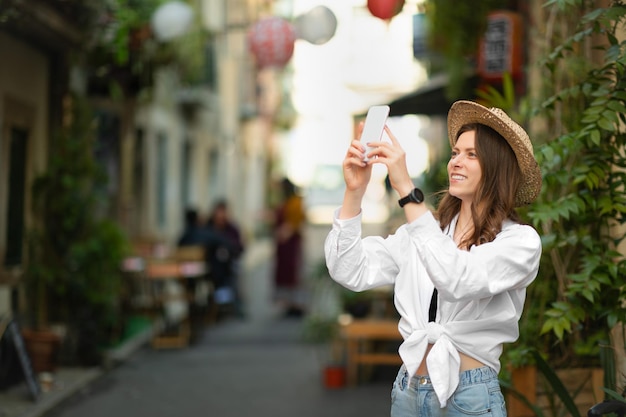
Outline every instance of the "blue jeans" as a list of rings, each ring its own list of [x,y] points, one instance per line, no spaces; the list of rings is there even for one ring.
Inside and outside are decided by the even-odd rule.
[[[462,416],[485,417],[506,417],[505,401],[501,391],[497,374],[492,368],[484,367],[461,372],[459,385],[453,394],[448,400],[445,408],[440,408],[440,404],[430,380],[427,376],[414,376],[410,378],[404,365],[400,369],[393,385],[392,394],[391,417],[414,417],[418,416],[433,417],[458,417]]]

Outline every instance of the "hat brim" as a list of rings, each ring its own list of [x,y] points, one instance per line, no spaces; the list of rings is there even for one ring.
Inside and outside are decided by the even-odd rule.
[[[516,207],[528,204],[535,200],[541,189],[542,178],[540,169],[534,156],[532,144],[528,135],[522,127],[511,119],[504,111],[494,108],[488,108],[471,101],[461,100],[453,103],[448,113],[448,134],[451,147],[455,147],[457,135],[462,126],[473,123],[477,123],[489,126],[501,135],[508,143],[514,152],[522,174],[522,182],[516,194]]]

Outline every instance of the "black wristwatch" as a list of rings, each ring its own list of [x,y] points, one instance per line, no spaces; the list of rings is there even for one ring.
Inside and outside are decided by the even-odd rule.
[[[398,204],[402,207],[409,203],[422,203],[424,200],[424,196],[423,192],[419,189],[418,188],[414,188],[408,195],[398,200]]]

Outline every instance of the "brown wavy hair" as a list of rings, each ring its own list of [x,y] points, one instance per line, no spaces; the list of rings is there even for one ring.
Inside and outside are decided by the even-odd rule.
[[[485,125],[475,123],[463,126],[456,135],[455,142],[462,133],[469,131],[475,131],[476,137],[475,146],[482,172],[482,177],[472,203],[471,210],[474,227],[473,233],[462,241],[458,247],[468,248],[492,241],[501,230],[503,221],[509,219],[519,223],[521,219],[515,209],[516,192],[521,182],[521,172],[514,152],[505,139],[496,131]],[[443,231],[448,227],[460,210],[461,200],[453,196],[446,190],[438,206],[436,214]]]

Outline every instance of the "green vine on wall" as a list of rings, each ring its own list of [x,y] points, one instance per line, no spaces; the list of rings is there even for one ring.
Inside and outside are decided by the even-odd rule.
[[[538,160],[542,168],[544,185],[538,201],[531,206],[528,214],[543,239],[544,255],[538,280],[548,283],[553,296],[541,329],[542,334],[553,334],[560,343],[552,347],[562,352],[553,356],[570,363],[582,356],[598,356],[600,346],[610,339],[610,329],[626,320],[626,309],[622,302],[626,296],[626,258],[622,244],[625,237],[623,225],[626,221],[626,196],[624,186],[626,181],[626,42],[616,37],[626,21],[626,6],[620,1],[614,1],[610,7],[591,9],[579,20],[580,4],[573,5],[565,1],[553,1],[554,22],[569,15],[579,25],[563,39],[554,38],[557,43],[544,62],[543,91],[551,92],[538,107],[535,117],[545,119],[548,127],[548,141],[536,150]],[[552,34],[567,34],[567,28],[554,27]],[[600,52],[594,60],[590,59],[592,51]]]
[[[64,323],[68,325],[67,345],[73,360],[83,364],[97,363],[102,345],[109,343],[120,335],[123,325],[119,300],[122,286],[121,263],[128,250],[128,242],[125,234],[118,224],[100,213],[106,212],[106,196],[102,191],[108,180],[102,168],[94,158],[95,135],[93,114],[84,101],[74,97],[71,122],[60,131],[50,152],[47,170],[35,179],[32,186],[34,224],[29,233],[28,266],[25,274],[31,310],[36,313],[31,319],[31,326],[37,329],[45,328],[52,323]]]

